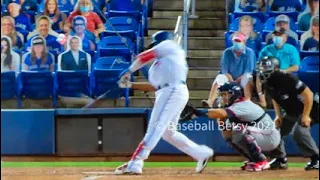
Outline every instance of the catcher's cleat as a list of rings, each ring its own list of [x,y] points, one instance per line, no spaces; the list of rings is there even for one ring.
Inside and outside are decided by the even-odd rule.
[[[312,161],[308,163],[307,164],[305,167],[306,172],[307,171],[314,170],[319,170],[319,160],[315,160],[317,161]]]
[[[245,168],[246,171],[255,172],[257,172],[265,170],[270,168],[270,165],[267,160],[264,160],[264,161],[253,163],[252,162],[247,164],[247,166]]]
[[[207,154],[206,158],[203,159],[198,161],[196,169],[197,174],[198,173],[202,173],[203,171],[206,167],[208,163],[208,162],[213,155],[214,155],[214,151],[210,148],[206,146],[202,146]]]
[[[275,158],[277,159],[273,159],[270,164],[270,169],[273,170],[284,170],[288,169],[287,160],[287,158]]]
[[[242,166],[239,168],[242,170],[246,170],[246,166],[249,164],[249,161],[244,161]]]

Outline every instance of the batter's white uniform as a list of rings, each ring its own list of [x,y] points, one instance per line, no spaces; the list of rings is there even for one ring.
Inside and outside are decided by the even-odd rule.
[[[149,81],[157,90],[155,94],[156,98],[148,128],[146,135],[133,156],[132,160],[128,164],[128,168],[135,171],[141,169],[143,166],[143,160],[147,159],[150,153],[155,147],[160,140],[162,138],[183,152],[189,155],[199,161],[208,158],[208,154],[212,153],[212,150],[204,146],[201,146],[195,143],[179,132],[176,131],[174,127],[176,127],[181,113],[187,103],[189,98],[189,94],[186,82],[188,70],[188,66],[186,60],[185,53],[174,41],[166,40],[153,48],[157,58],[155,60],[149,71]]]

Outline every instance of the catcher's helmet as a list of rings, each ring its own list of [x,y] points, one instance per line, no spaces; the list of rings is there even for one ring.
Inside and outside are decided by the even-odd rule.
[[[159,44],[163,41],[168,40],[173,40],[174,38],[173,34],[169,32],[165,31],[160,31],[156,32],[156,33],[152,35],[152,39],[150,47],[151,47],[155,46]]]
[[[271,74],[275,72],[275,69],[279,69],[280,67],[280,62],[276,57],[266,56],[262,58],[261,58],[258,63],[257,67],[257,71],[261,80],[261,81],[265,81],[269,78]]]
[[[233,104],[235,100],[236,100],[244,96],[243,93],[242,89],[237,83],[233,82],[228,82],[218,88],[220,89],[218,89],[220,93],[225,92],[226,92],[231,95],[228,100],[228,104],[229,106]]]

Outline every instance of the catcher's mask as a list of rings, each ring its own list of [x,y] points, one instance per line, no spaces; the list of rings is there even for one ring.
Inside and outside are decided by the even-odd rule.
[[[220,86],[218,90],[219,90],[220,94],[222,97],[226,106],[230,106],[238,99],[242,97],[243,97],[243,92],[241,87],[236,83],[232,82],[228,82],[221,86]]]
[[[278,69],[280,68],[280,64],[279,60],[276,57],[266,56],[262,58],[261,58],[258,63],[257,68],[257,72],[260,78],[261,82],[264,82],[268,80],[268,79],[271,75],[273,73]]]

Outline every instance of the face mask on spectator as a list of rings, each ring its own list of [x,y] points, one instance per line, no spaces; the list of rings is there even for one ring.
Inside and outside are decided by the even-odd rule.
[[[89,6],[80,6],[80,11],[83,12],[89,12],[90,8]]]
[[[283,42],[283,37],[279,36],[275,36],[274,38],[273,36],[273,43],[277,46],[281,46]]]
[[[233,42],[233,48],[235,51],[239,51],[243,49],[243,44],[240,42]]]

